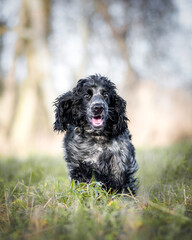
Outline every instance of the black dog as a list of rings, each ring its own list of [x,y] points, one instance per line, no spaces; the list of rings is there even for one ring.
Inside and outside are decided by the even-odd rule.
[[[127,125],[127,119],[125,115],[126,107],[126,102],[116,93],[114,84],[105,77],[98,75],[92,75],[85,79],[79,80],[76,87],[72,90],[58,97],[54,104],[56,108],[55,113],[56,120],[54,124],[54,130],[63,132],[67,131],[64,140],[65,159],[68,167],[70,178],[80,182],[89,182],[94,175],[95,180],[101,182],[107,190],[111,189],[120,192],[128,192],[136,193],[136,180],[134,176],[138,168],[135,158],[135,153],[134,148],[129,139],[131,139]]]

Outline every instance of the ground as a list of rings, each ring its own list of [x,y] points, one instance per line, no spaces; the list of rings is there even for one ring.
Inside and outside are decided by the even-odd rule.
[[[137,157],[140,169],[137,175],[140,183],[139,191],[137,197],[131,196],[110,194],[103,190],[98,182],[93,181],[88,185],[77,185],[69,182],[65,162],[59,157],[57,158],[32,156],[26,159],[7,158],[1,157],[0,162],[0,239],[8,239],[12,240],[17,239],[64,239],[68,240],[73,239],[83,240],[88,239],[105,239],[109,240],[116,239],[120,240],[129,239],[137,240],[138,239],[164,239],[184,240],[191,239],[192,231],[192,143],[184,142],[169,147],[149,150],[150,149],[136,149]]]

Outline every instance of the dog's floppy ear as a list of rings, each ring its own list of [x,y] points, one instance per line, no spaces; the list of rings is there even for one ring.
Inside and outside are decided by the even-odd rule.
[[[68,92],[60,96],[56,99],[54,103],[55,109],[55,117],[54,130],[59,132],[59,131],[63,132],[63,131],[67,130],[67,126],[72,120],[72,111],[73,95],[71,91]]]
[[[113,130],[114,133],[120,133],[124,131],[127,127],[127,122],[128,118],[126,116],[126,101],[122,98],[116,93],[112,95],[112,110],[113,114],[112,118]]]

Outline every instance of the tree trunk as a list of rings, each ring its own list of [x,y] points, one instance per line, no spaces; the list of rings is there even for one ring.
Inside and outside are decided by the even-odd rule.
[[[50,5],[49,0],[22,0],[20,11],[20,22],[17,28],[16,27],[18,37],[14,63],[9,77],[10,81],[6,81],[6,88],[0,104],[5,103],[4,108],[11,113],[9,114],[5,114],[7,119],[2,119],[2,123],[5,123],[5,128],[13,150],[21,149],[25,148],[27,144],[30,144],[31,137],[38,131],[37,128],[46,128],[50,134],[51,123],[50,120],[51,103],[46,101],[50,99],[52,102],[55,97],[50,76],[50,59],[47,39],[49,32],[49,9]],[[19,85],[18,92],[16,95],[14,79],[15,71],[15,66],[18,56],[22,56],[26,57],[27,63],[27,77]],[[11,95],[10,99],[9,101],[7,95]],[[15,90],[10,91],[10,86]],[[9,108],[5,104],[9,102]],[[37,122],[36,126],[33,125]],[[49,94],[49,99],[47,95],[47,94]]]
[[[116,41],[118,48],[123,60],[125,61],[127,68],[125,72],[125,73],[122,85],[122,93],[125,97],[127,95],[127,91],[130,89],[134,89],[134,88],[138,81],[138,77],[136,73],[132,68],[130,64],[130,57],[127,50],[127,46],[126,41],[125,34],[128,29],[127,30],[127,26],[121,29],[116,29],[112,22],[111,16],[109,15],[108,8],[106,1],[101,0],[96,2],[97,3],[96,8],[97,6],[97,11],[101,13],[104,19],[110,28],[112,33],[113,37]]]

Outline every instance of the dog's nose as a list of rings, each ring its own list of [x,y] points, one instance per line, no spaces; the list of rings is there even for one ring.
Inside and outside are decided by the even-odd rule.
[[[100,104],[95,104],[92,108],[92,112],[95,114],[101,114],[104,109],[104,106]]]

